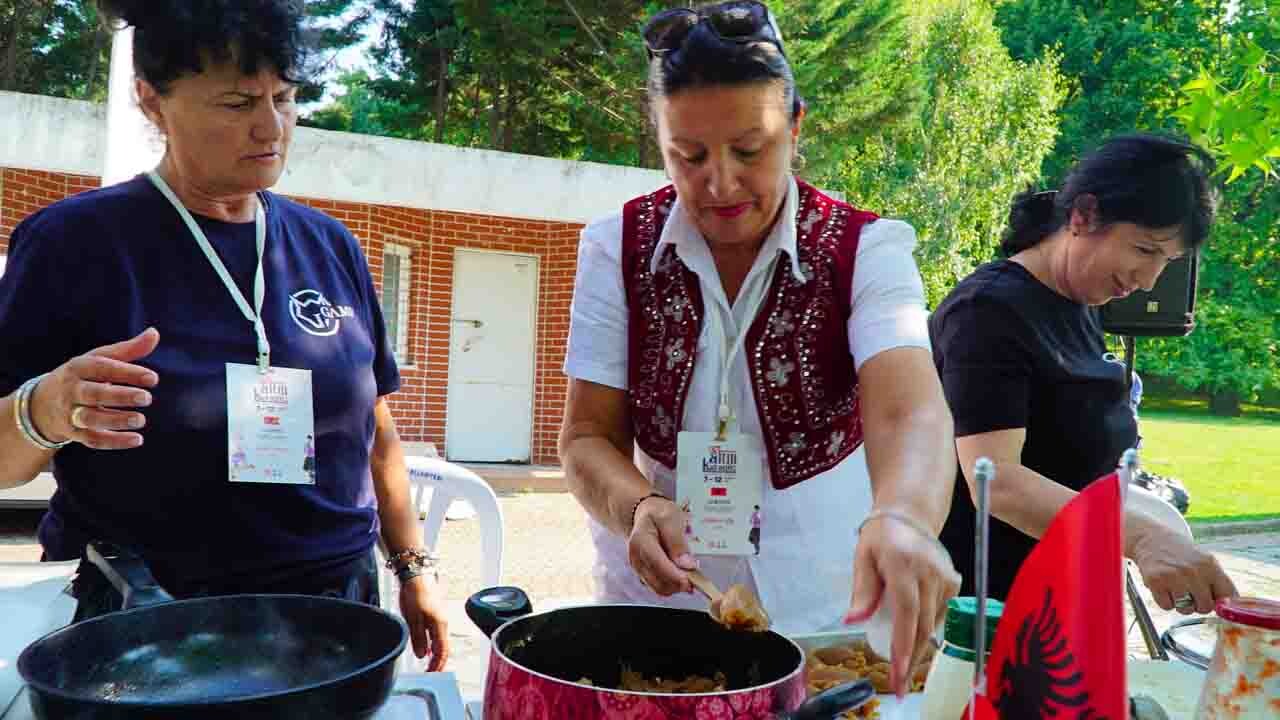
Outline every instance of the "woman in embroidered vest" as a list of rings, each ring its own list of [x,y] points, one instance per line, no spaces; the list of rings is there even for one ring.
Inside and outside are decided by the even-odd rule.
[[[991,492],[990,594],[1003,600],[1021,565],[1060,508],[1088,484],[1115,468],[1123,452],[1139,442],[1135,405],[1126,386],[1124,366],[1110,361],[1097,308],[1138,288],[1150,290],[1171,259],[1196,250],[1207,239],[1215,212],[1215,195],[1207,176],[1214,164],[1200,148],[1154,135],[1115,137],[1080,161],[1058,191],[1024,193],[1014,199],[1001,249],[1005,258],[985,265],[963,280],[937,308],[930,320],[935,357],[955,419],[960,467],[967,471],[979,455],[993,459],[999,467]],[[1211,612],[1219,598],[1235,595],[1235,587],[1214,557],[1180,534],[1138,512],[1125,517],[1126,553],[1137,565],[1158,606],[1187,614]],[[964,574],[964,589],[972,589],[974,509],[965,476],[961,476],[942,536]]]
[[[692,592],[687,572],[698,567],[722,587],[741,582],[756,592],[780,631],[805,632],[867,618],[881,604],[894,615],[894,687],[905,686],[907,664],[937,624],[960,579],[936,536],[945,516],[955,475],[951,422],[929,352],[922,284],[911,254],[916,239],[911,227],[838,202],[792,176],[804,114],[778,30],[764,4],[731,1],[699,10],[674,10],[655,15],[643,33],[650,57],[649,97],[667,172],[674,184],[626,204],[621,212],[583,230],[565,370],[571,378],[560,450],[570,486],[590,515],[600,599],[706,608]],[[753,505],[760,505],[760,554],[751,541]],[[682,503],[691,501],[693,528],[688,537]],[[866,459],[852,454],[866,440]]]

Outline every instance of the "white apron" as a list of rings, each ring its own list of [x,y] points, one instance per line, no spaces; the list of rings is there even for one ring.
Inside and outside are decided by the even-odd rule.
[[[871,510],[871,494],[864,449],[859,449],[834,468],[785,490],[776,490],[766,481],[762,513],[761,553],[758,557],[738,558],[699,556],[702,571],[723,590],[735,583],[744,583],[757,594],[773,622],[773,628],[784,634],[801,634],[833,629],[840,625],[851,600],[856,529]],[[625,537],[613,534],[593,519],[589,522],[597,554],[594,570],[598,601],[612,603],[640,603],[706,610],[708,601],[699,594],[662,598],[641,583],[629,564]],[[637,465],[653,482],[657,491],[674,498],[674,473],[637,451]]]

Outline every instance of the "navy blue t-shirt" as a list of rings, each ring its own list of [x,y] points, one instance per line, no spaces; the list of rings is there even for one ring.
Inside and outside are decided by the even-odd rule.
[[[100,452],[74,443],[55,454],[54,471],[58,487],[39,531],[49,560],[78,559],[88,540],[104,539],[139,551],[163,586],[178,594],[229,587],[251,590],[256,580],[333,567],[369,551],[379,529],[369,461],[375,426],[373,408],[378,398],[398,390],[400,380],[367,264],[354,236],[337,220],[277,195],[262,192],[267,218],[264,318],[275,366],[311,370],[314,397],[316,473],[314,486],[231,483],[228,478],[225,363],[255,364],[256,341],[253,329],[171,205],[145,176],[70,198],[31,215],[12,233],[7,270],[0,283],[0,397],[25,381],[95,347],[128,339],[154,325],[161,335],[157,351],[138,363],[158,373],[142,448]],[[228,223],[197,216],[197,220],[242,292],[252,302],[256,257],[254,223]]]

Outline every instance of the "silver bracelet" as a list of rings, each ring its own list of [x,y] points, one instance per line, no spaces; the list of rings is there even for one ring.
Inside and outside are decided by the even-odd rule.
[[[37,429],[31,416],[31,397],[38,385],[48,374],[43,374],[24,382],[15,395],[14,404],[15,421],[20,433],[31,445],[43,450],[57,450],[71,443],[72,441],[53,442],[44,437]]]
[[[433,567],[429,569],[423,568],[408,567],[396,573],[396,577],[402,586],[406,584],[411,580],[417,577],[429,575],[434,582],[439,582],[439,571]]]
[[[950,553],[935,534],[913,517],[906,513],[891,509],[874,509],[859,526],[857,532],[860,535],[864,527],[872,521],[883,518],[891,518],[901,522],[927,538],[950,559]]]

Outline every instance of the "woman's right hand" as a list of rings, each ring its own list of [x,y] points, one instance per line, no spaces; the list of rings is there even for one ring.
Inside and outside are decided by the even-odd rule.
[[[1197,547],[1192,540],[1177,532],[1157,523],[1152,523],[1133,544],[1130,557],[1137,564],[1143,579],[1157,604],[1164,610],[1176,610],[1185,615],[1195,613],[1206,614],[1213,611],[1219,599],[1236,596],[1237,589],[1216,558],[1211,554]],[[1193,603],[1177,601],[1189,595]]]
[[[72,440],[95,449],[107,450],[136,448],[143,443],[143,437],[135,431],[146,425],[145,415],[133,409],[151,405],[151,393],[146,390],[158,384],[157,373],[133,363],[151,354],[159,343],[159,332],[152,327],[131,339],[100,347],[66,362],[41,380],[31,397],[31,418],[40,434],[52,442]]]
[[[650,497],[641,501],[635,513],[634,523],[628,541],[629,563],[645,585],[661,596],[692,592],[692,585],[686,572],[697,568],[697,561],[689,550],[684,534],[686,519],[684,512],[672,501],[659,497]]]

